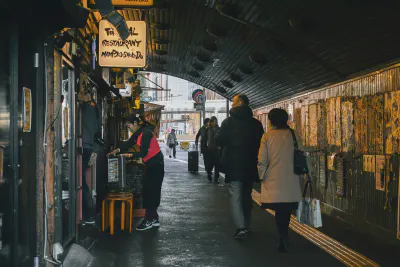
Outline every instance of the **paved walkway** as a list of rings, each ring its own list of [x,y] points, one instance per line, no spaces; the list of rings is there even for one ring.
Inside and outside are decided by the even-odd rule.
[[[171,159],[166,159],[166,173],[163,186],[160,214],[161,227],[144,232],[135,232],[130,235],[125,232],[118,232],[114,237],[104,233],[91,250],[92,255],[98,258],[99,265],[108,266],[124,267],[135,266],[151,267],[166,266],[194,266],[198,267],[207,266],[306,266],[344,266],[340,262],[301,236],[291,231],[290,234],[291,252],[283,255],[277,252],[277,244],[278,238],[273,216],[260,208],[255,203],[253,213],[252,234],[242,241],[237,241],[232,238],[235,228],[232,223],[229,206],[228,186],[221,187],[207,182],[205,171],[195,175],[187,172],[187,164]]]

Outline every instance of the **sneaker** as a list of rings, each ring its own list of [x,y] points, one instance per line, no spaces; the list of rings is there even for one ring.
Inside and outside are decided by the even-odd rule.
[[[247,234],[251,233],[251,232],[250,228],[244,228],[243,231]]]
[[[143,220],[143,222],[135,229],[138,231],[144,231],[152,228],[153,226],[152,222],[147,220]]]
[[[245,238],[246,236],[246,234],[244,230],[242,229],[238,229],[235,235],[234,234],[234,239],[239,240],[241,240]]]
[[[94,225],[95,223],[95,219],[92,217],[89,218],[85,220],[83,220],[83,224],[86,225],[86,224],[90,225]]]
[[[152,226],[155,227],[160,227],[160,223],[159,220],[155,219],[154,218],[151,222]]]

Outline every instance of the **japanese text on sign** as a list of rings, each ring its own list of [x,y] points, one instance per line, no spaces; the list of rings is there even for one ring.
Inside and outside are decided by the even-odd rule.
[[[101,20],[99,26],[99,64],[103,67],[144,67],[146,63],[146,23],[143,21],[126,21],[130,35],[125,41],[121,39],[115,27],[106,20]]]

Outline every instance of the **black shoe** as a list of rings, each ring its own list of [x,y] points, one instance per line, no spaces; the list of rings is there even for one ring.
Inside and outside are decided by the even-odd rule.
[[[211,174],[208,174],[208,181],[211,182],[212,182],[212,178]]]
[[[169,158],[172,158],[170,155]]]
[[[152,222],[147,220],[143,220],[143,222],[135,229],[138,231],[144,231],[152,228],[153,227],[153,223]]]
[[[287,238],[282,238],[281,237],[279,246],[278,248],[278,252],[283,253],[289,252],[288,251],[288,243]]]
[[[237,240],[241,240],[245,238],[246,236],[246,234],[244,230],[242,229],[238,229],[236,233],[233,237],[233,238]]]
[[[246,234],[250,234],[251,232],[250,228],[244,228],[243,230]]]

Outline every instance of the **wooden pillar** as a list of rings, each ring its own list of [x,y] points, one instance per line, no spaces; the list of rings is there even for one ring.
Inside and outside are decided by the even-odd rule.
[[[47,236],[43,237],[48,240],[46,254],[49,258],[49,246],[54,243],[55,224],[54,209],[54,149],[55,133],[52,124],[56,116],[55,103],[54,80],[54,51],[49,44],[46,48],[47,59],[45,73],[47,77],[47,114],[45,114],[46,118],[46,132],[44,133],[46,140],[46,145],[45,150],[46,154],[45,159],[45,183],[46,191],[43,195],[45,198],[47,194],[47,207],[45,201],[45,209],[47,209]],[[47,262],[45,266],[54,266]]]

